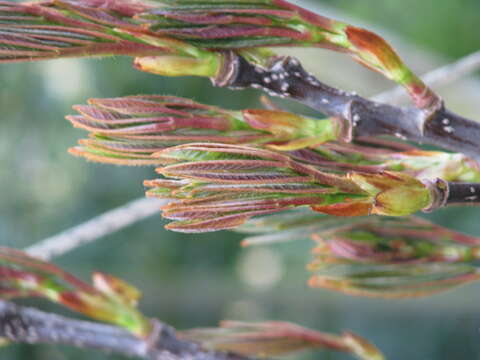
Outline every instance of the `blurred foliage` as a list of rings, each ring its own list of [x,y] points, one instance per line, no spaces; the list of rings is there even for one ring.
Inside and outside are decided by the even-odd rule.
[[[337,333],[346,328],[361,334],[380,346],[389,359],[440,360],[480,358],[478,300],[480,286],[469,286],[434,298],[406,301],[350,298],[343,295],[309,289],[305,284],[307,276],[304,266],[313,242],[305,241],[242,250],[239,245],[242,235],[228,232],[189,236],[168,232],[163,229],[164,221],[156,216],[62,257],[54,262],[87,279],[92,269],[112,273],[137,285],[145,295],[139,306],[145,314],[158,317],[180,328],[215,325],[220,319],[248,320],[281,319]],[[143,179],[153,177],[153,168],[129,168],[92,164],[73,157],[66,152],[83,135],[62,118],[71,111],[71,105],[84,103],[88,97],[109,97],[142,94],[176,95],[231,109],[259,106],[257,90],[233,91],[213,88],[208,80],[188,78],[170,79],[134,71],[126,58],[103,60],[76,60],[29,64],[4,65],[0,66],[0,109],[0,244],[20,248],[88,219],[97,214],[144,194]],[[377,1],[316,0],[343,9],[346,14],[371,22],[447,58],[456,58],[479,48],[478,25],[480,21],[480,1],[474,0]],[[62,347],[14,345],[0,350],[0,359],[96,360],[117,359],[111,356]],[[479,236],[478,211],[472,208],[453,208],[427,216],[436,223]],[[325,359],[343,359],[342,355],[323,353]],[[342,76],[342,69],[328,69],[330,73]],[[48,310],[50,304],[35,303]],[[408,63],[410,54],[402,54]]]

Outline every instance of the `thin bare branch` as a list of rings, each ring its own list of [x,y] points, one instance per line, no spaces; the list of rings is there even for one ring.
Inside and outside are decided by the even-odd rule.
[[[25,249],[28,254],[43,259],[48,260],[66,253],[80,246],[87,244],[107,235],[117,231],[144,219],[160,211],[160,208],[165,202],[161,200],[148,198],[139,198],[121,206],[108,211],[81,224],[77,225],[58,234],[43,240]]]
[[[173,328],[156,320],[152,320],[155,329],[148,338],[140,338],[119,327],[86,321],[82,321],[40,311],[35,309],[18,306],[8,301],[0,300],[0,336],[14,342],[34,344],[59,344],[68,345],[80,348],[101,350],[109,353],[113,353],[150,360],[178,360],[182,359],[197,360],[247,360],[251,358],[232,353],[206,350],[196,343],[178,338]]]
[[[431,88],[436,88],[448,85],[473,72],[480,69],[480,51],[477,51],[462,58],[454,62],[430,71],[421,77],[424,82]],[[397,104],[404,100],[408,99],[408,96],[403,88],[398,86],[390,90],[381,93],[373,97],[372,100],[386,103]]]

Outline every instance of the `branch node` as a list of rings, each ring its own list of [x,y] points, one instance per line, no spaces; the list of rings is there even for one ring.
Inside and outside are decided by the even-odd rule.
[[[430,191],[432,199],[431,204],[427,207],[422,210],[425,212],[431,212],[439,208],[446,206],[449,195],[450,190],[449,189],[449,185],[447,181],[440,179],[434,180],[421,180],[427,187]]]
[[[445,111],[445,107],[443,99],[437,96],[433,102],[427,107],[421,109],[421,113],[423,114],[423,118],[418,123],[418,129],[421,136],[424,136],[427,125],[432,119],[436,118],[438,114],[443,114]]]
[[[212,84],[217,87],[229,87],[234,82],[238,75],[239,69],[239,56],[233,51],[222,51],[223,61],[220,69],[217,75],[211,78]]]

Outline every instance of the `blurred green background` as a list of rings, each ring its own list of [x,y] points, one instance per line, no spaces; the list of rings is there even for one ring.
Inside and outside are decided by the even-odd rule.
[[[241,235],[229,232],[187,236],[165,231],[159,215],[56,259],[54,262],[85,279],[93,269],[108,272],[136,284],[145,294],[140,307],[145,313],[159,318],[180,329],[201,326],[215,326],[220,319],[251,320],[287,320],[324,331],[338,332],[350,330],[368,338],[382,349],[389,359],[427,360],[480,359],[480,285],[472,285],[428,299],[388,301],[350,297],[307,287],[305,266],[312,245],[308,240],[269,247],[240,249]],[[260,93],[252,90],[235,92],[212,88],[208,80],[188,78],[169,79],[134,71],[127,58],[99,60],[76,60],[0,66],[0,245],[22,248],[143,195],[142,180],[156,177],[152,168],[132,168],[93,164],[67,154],[66,150],[86,134],[72,128],[62,117],[71,112],[70,105],[85,102],[88,97],[110,97],[137,94],[168,94],[189,97],[199,101],[236,109],[257,106]],[[378,31],[395,45],[409,64],[420,73],[480,49],[480,0],[383,0],[297,1],[321,12]],[[367,96],[392,85],[341,56],[318,50],[292,50],[322,79]],[[0,350],[0,359],[93,360],[120,358],[105,354],[62,347],[13,345]],[[480,120],[480,80],[472,77],[439,90],[452,109]],[[436,212],[428,217],[443,225],[480,236],[478,208],[456,208]],[[345,359],[343,355],[324,352],[301,354],[295,358]],[[45,302],[35,302],[43,309],[67,313]]]

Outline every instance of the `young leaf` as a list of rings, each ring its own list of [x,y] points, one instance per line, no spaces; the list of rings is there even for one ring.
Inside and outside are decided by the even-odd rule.
[[[74,126],[91,132],[89,139],[80,140],[80,146],[71,149],[72,153],[95,161],[126,165],[158,165],[162,163],[153,154],[171,146],[200,141],[233,144],[248,144],[286,152],[295,160],[332,172],[346,172],[377,173],[385,171],[402,172],[419,179],[443,179],[447,181],[480,181],[480,168],[477,164],[463,155],[434,151],[422,151],[409,146],[382,140],[372,140],[368,143],[357,144],[334,142],[340,135],[341,128],[335,119],[315,119],[276,109],[263,110],[253,109],[234,111],[198,103],[187,99],[169,96],[141,95],[106,99],[90,99],[88,105],[74,105],[79,114],[66,117]]]
[[[165,184],[161,181],[148,181],[144,184],[153,188],[146,195],[175,199],[163,208],[163,216],[176,221],[166,227],[179,231],[210,231],[230,228],[240,225],[247,219],[253,216],[277,212],[308,205],[313,211],[342,216],[353,216],[375,214],[397,216],[410,214],[429,206],[432,196],[429,187],[407,174],[384,172],[373,173],[351,172],[344,174],[323,171],[314,166],[296,161],[288,154],[247,146],[208,143],[199,143],[171,147],[153,154],[167,165],[156,170],[166,177],[179,180]],[[415,197],[415,202],[405,202],[405,198]]]
[[[405,298],[429,296],[446,291],[458,286],[480,280],[480,274],[476,267],[470,265],[441,263],[435,264],[422,264],[368,265],[355,263],[350,265],[335,265],[327,268],[310,278],[309,285],[313,287],[321,287],[351,295],[386,298]]]
[[[313,252],[314,258],[307,268],[314,273],[309,282],[311,286],[325,288],[353,295],[393,298],[402,298],[426,296],[449,290],[457,286],[479,280],[480,276],[475,263],[480,257],[480,239],[450,230],[416,217],[403,218],[375,217],[361,217],[353,219],[340,219],[312,213],[308,214],[303,210],[297,209],[288,213],[248,220],[238,231],[261,234],[256,236],[249,236],[243,241],[243,245],[255,245],[310,238],[317,242]]]
[[[86,57],[124,55],[136,57],[135,65],[138,69],[171,76],[184,75],[215,76],[219,70],[222,60],[221,54],[201,49],[176,39],[160,36],[149,35],[144,26],[132,17],[148,10],[152,7],[146,2],[122,0],[108,1],[78,0],[44,0],[46,1],[17,3],[10,1],[0,1],[0,16],[2,20],[0,26],[0,62],[13,62],[43,60],[70,57]]]
[[[436,107],[440,100],[402,61],[391,46],[381,37],[367,30],[360,28],[316,14],[284,0],[274,0],[258,2],[247,0],[225,0],[212,2],[208,0],[190,1],[175,1],[163,0],[164,6],[135,15],[135,18],[144,22],[153,33],[177,38],[200,47],[223,49],[235,49],[239,51],[243,49],[262,46],[315,46],[350,54],[356,61],[402,85],[407,89],[416,105],[422,108]]]
[[[205,347],[212,350],[229,351],[249,356],[273,356],[284,355],[294,351],[309,349],[326,349],[348,353],[364,360],[383,360],[383,356],[377,348],[362,338],[351,333],[345,333],[341,335],[334,335],[320,332],[305,328],[295,324],[284,322],[275,322],[251,323],[232,321],[223,321],[219,328],[206,328],[194,329],[182,332],[180,336],[200,343]]]
[[[285,150],[296,149],[336,139],[338,127],[333,119],[318,120],[282,111],[249,109],[241,111],[227,110],[194,102],[187,99],[169,96],[142,95],[107,99],[90,99],[88,105],[77,105],[73,108],[80,114],[66,117],[74,126],[91,132],[90,140],[80,140],[80,146],[70,150],[76,155],[82,155],[91,160],[126,165],[151,165],[160,164],[153,154],[167,147],[192,142],[205,141],[241,144],[265,144],[266,147]]]
[[[135,57],[134,66],[140,70],[170,76],[188,75],[214,77],[220,73],[225,57],[219,50],[227,48],[244,54],[247,59],[262,64],[271,52],[255,51],[251,48],[277,46],[315,46],[350,54],[357,61],[406,87],[417,107],[434,110],[442,102],[404,63],[388,43],[379,36],[369,31],[318,15],[284,0],[253,2],[249,0],[200,1],[160,1],[164,5],[154,9],[149,2],[119,0],[115,1],[69,0],[47,0],[36,3],[0,1],[0,15],[3,19],[0,28],[0,62],[42,60],[63,57],[126,55]]]
[[[130,18],[133,12],[146,11],[148,6],[135,5],[120,1],[112,3],[115,16],[106,9],[87,7],[95,2],[73,1],[68,2],[56,1],[49,1],[21,3],[10,1],[0,1],[0,15],[2,19],[0,27],[0,62],[10,62],[40,60],[68,57],[125,55],[131,56],[156,54],[169,49],[153,46],[129,36],[125,36],[112,30],[112,28],[120,27],[141,30],[140,26],[133,23]]]
[[[151,327],[150,323],[135,307],[140,293],[130,285],[109,275],[98,273],[94,273],[94,285],[92,286],[83,282],[52,264],[33,258],[20,251],[0,246],[0,298],[8,299],[22,297],[43,297],[89,317],[121,326],[140,336],[146,336],[150,333]]]

